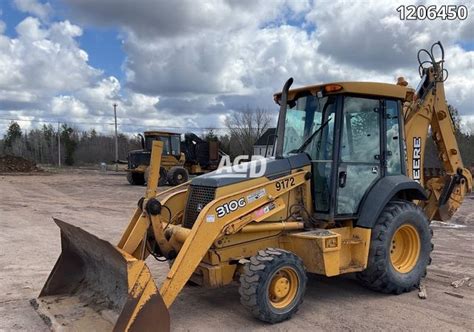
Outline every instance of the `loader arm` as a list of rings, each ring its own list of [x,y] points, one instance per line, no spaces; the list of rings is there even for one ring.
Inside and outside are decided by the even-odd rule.
[[[149,254],[146,249],[146,234],[151,222],[149,215],[146,208],[151,199],[157,196],[157,190],[159,178],[159,172],[161,161],[161,156],[163,148],[163,143],[157,140],[152,142],[152,151],[150,161],[150,171],[145,196],[140,200],[136,209],[130,221],[117,246],[118,248],[135,257],[135,258],[144,260]]]
[[[409,91],[407,101],[404,106],[405,135],[407,150],[407,175],[421,184],[429,193],[427,202],[419,202],[430,220],[434,219],[445,220],[449,219],[460,206],[466,194],[471,191],[472,183],[472,176],[469,170],[464,167],[455,134],[455,130],[446,100],[444,88],[444,51],[440,42],[434,44],[430,52],[423,50],[429,55],[431,65],[427,68],[421,67],[421,81],[415,93]],[[431,128],[432,137],[438,152],[438,157],[441,162],[446,174],[426,179],[423,171],[426,156],[425,151],[427,136]],[[440,47],[442,58],[438,61],[434,60],[433,49],[436,45]]]
[[[165,305],[169,308],[211,246],[218,237],[225,232],[227,226],[237,221],[241,218],[253,212],[257,209],[269,203],[276,202],[280,196],[308,182],[306,171],[301,170],[290,175],[265,183],[265,185],[258,185],[242,191],[221,197],[209,203],[200,213],[191,231],[187,237],[165,281],[160,290]],[[219,217],[216,213],[217,208],[234,201],[240,201],[243,199],[246,204],[236,210]],[[262,191],[266,192],[264,196],[252,202],[246,200],[247,196]],[[276,182],[287,181],[291,178],[294,179],[288,187],[281,189],[277,189]],[[281,199],[280,205],[285,204]],[[255,219],[249,219],[250,222]]]
[[[165,235],[165,229],[169,219],[167,212],[162,213],[150,211],[149,204],[158,202],[157,197],[162,198],[161,193],[157,196],[153,188],[147,188],[147,194],[141,201],[119,243],[118,248],[140,260],[144,260],[150,253],[146,246],[149,239],[147,234],[151,231],[161,254],[168,259],[174,259],[173,264],[160,290],[165,305],[169,308],[200,263],[207,252],[220,235],[242,229],[246,224],[268,218],[272,211],[262,218],[244,218],[269,203],[274,204],[273,210],[287,208],[286,204],[280,197],[290,191],[309,182],[307,171],[300,170],[291,174],[277,179],[217,198],[206,205],[199,214],[191,230],[180,228],[169,227],[178,232]],[[173,214],[184,207],[185,190],[183,189],[161,199],[160,206],[164,205],[169,207]],[[155,172],[159,167],[158,142],[153,142],[153,147],[150,168],[150,183],[157,183],[159,172]],[[218,207],[240,201],[239,208],[220,216],[216,212]],[[264,196],[252,201],[248,201],[247,196],[257,193],[264,192]],[[287,225],[283,222],[277,226],[282,230],[286,229]],[[276,184],[283,181],[289,186],[283,187]],[[298,222],[291,226],[303,227]]]

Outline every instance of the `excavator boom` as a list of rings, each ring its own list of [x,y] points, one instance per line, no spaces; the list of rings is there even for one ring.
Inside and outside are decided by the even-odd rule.
[[[449,220],[460,206],[466,194],[470,192],[472,187],[472,176],[469,170],[464,166],[456,139],[454,126],[446,99],[444,88],[444,82],[447,78],[447,71],[444,67],[444,50],[441,43],[437,42],[428,50],[423,49],[418,52],[419,69],[421,80],[415,93],[409,93],[409,99],[404,106],[405,128],[405,135],[407,147],[407,174],[413,179],[419,182],[429,193],[427,201],[419,203],[424,209],[429,220]],[[431,134],[438,153],[438,157],[446,174],[437,174],[427,179],[424,173],[426,154],[425,149],[427,142],[427,134]],[[435,48],[439,48],[441,59],[435,59]],[[426,60],[420,59],[423,55],[429,59]]]

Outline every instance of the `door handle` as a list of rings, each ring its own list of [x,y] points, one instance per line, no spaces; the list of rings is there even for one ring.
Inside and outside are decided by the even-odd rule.
[[[340,170],[338,179],[339,181],[339,186],[340,188],[344,188],[346,185],[347,176],[347,172],[345,171],[341,171]]]

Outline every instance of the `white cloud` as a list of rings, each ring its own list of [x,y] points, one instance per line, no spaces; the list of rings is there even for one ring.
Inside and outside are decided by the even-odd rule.
[[[40,21],[36,18],[28,17],[17,25],[16,30],[20,38],[28,39],[28,41],[32,41],[44,39],[47,35],[47,31],[41,29],[40,25],[41,25]]]
[[[454,45],[446,49],[446,63],[445,67],[449,70],[449,75],[446,84],[446,91],[448,102],[456,106],[462,115],[474,115],[474,82],[471,77],[474,77],[474,51],[467,52],[457,45]]]
[[[59,93],[70,93],[87,86],[100,77],[101,72],[87,64],[85,52],[79,48],[74,38],[77,34],[79,27],[75,27],[68,22],[55,23],[50,27],[44,27],[37,18],[28,17],[17,25],[16,29],[18,33],[18,38],[11,38],[0,34],[0,96],[3,109],[16,109],[15,102],[30,103],[30,107],[24,105],[20,108],[33,108],[44,106],[43,102]],[[64,28],[58,29],[58,25],[75,29],[76,33],[72,35],[70,30]]]
[[[59,96],[53,98],[51,108],[51,113],[54,115],[58,115],[62,117],[66,116],[67,117],[81,117],[85,116],[88,112],[86,105],[82,102],[74,97],[70,96]]]
[[[226,115],[247,105],[265,107],[277,111],[271,95],[292,75],[295,79],[295,86],[325,82],[345,80],[379,81],[393,83],[398,76],[405,76],[413,87],[418,83],[416,52],[421,47],[427,47],[441,39],[446,49],[445,67],[451,72],[446,85],[448,101],[459,109],[462,115],[474,114],[473,51],[467,51],[459,45],[474,42],[472,17],[462,21],[400,21],[395,4],[390,1],[366,1],[363,6],[355,2],[322,0],[317,2],[276,0],[271,2],[218,0],[206,3],[187,0],[178,2],[149,0],[134,2],[126,0],[64,0],[71,8],[69,20],[47,23],[36,18],[27,18],[17,26],[18,38],[4,37],[0,24],[0,102],[5,110],[43,110],[42,114],[54,115],[50,109],[55,102],[74,112],[77,119],[92,117],[98,121],[110,121],[113,102],[119,102],[119,116],[130,131],[137,130],[135,124],[167,126],[221,126]],[[120,28],[126,59],[122,66],[126,79],[120,83],[115,77],[105,77],[99,68],[94,68],[88,63],[90,55],[76,41],[83,31],[80,26],[110,26]],[[474,4],[467,4],[470,13],[474,11]]]
[[[49,2],[43,3],[40,2],[36,0],[14,0],[14,3],[17,8],[21,11],[30,14],[34,15],[44,20],[48,19],[52,12],[52,8]]]
[[[264,22],[270,22],[278,18],[283,14],[288,14],[287,10],[282,13],[282,5],[286,2],[282,0],[273,0],[270,6],[267,2],[250,0],[232,1],[219,0],[203,2],[197,2],[193,0],[172,1],[162,0],[145,0],[132,2],[128,0],[64,0],[73,7],[75,16],[83,22],[98,25],[111,25],[123,27],[130,30],[144,38],[154,39],[155,37],[168,38],[194,34],[198,32],[211,32],[215,31],[230,32],[248,28],[255,29]],[[290,6],[292,10],[304,10],[305,1],[294,0]]]
[[[472,19],[461,21],[439,20],[400,20],[399,15],[396,9],[402,2],[367,0],[362,7],[359,2],[337,1],[333,2],[325,1],[313,7],[311,11],[306,15],[306,19],[317,26],[316,34],[320,44],[319,50],[324,54],[334,57],[340,62],[352,64],[358,67],[370,69],[387,70],[410,66],[415,63],[417,50],[426,47],[439,40],[448,45],[459,41],[460,33],[467,27],[472,25]],[[417,4],[426,6],[437,2],[421,0]],[[464,4],[466,1],[450,1],[450,4]],[[474,8],[474,4],[467,4],[470,13]]]
[[[154,105],[158,102],[158,98],[132,92],[122,88],[120,82],[114,77],[103,77],[102,71],[91,66],[88,62],[89,54],[78,45],[76,38],[82,35],[82,28],[68,21],[49,23],[41,23],[37,18],[27,17],[16,26],[18,37],[12,38],[0,33],[0,118],[48,120],[70,122],[104,123],[97,127],[108,132],[111,119],[112,104],[118,102],[120,115],[128,118],[153,116]],[[21,121],[21,126],[30,127],[32,122]],[[1,121],[0,125],[3,130],[8,122]]]
[[[131,6],[126,0],[106,0],[99,2],[91,0],[65,0],[74,8],[77,18],[88,24],[121,26],[124,32],[124,47],[127,57],[124,67],[127,79],[126,86],[138,93],[160,96],[161,102],[157,107],[165,112],[183,111],[190,115],[196,111],[224,113],[245,106],[245,100],[271,107],[271,95],[290,76],[294,76],[297,85],[338,80],[367,80],[395,82],[397,76],[404,75],[414,87],[418,82],[416,51],[441,38],[447,47],[446,67],[452,71],[451,81],[447,82],[448,98],[461,102],[461,112],[470,112],[466,107],[472,100],[466,81],[470,67],[449,59],[451,52],[473,24],[472,20],[458,21],[400,21],[396,8],[399,4],[388,1],[366,1],[363,7],[360,3],[343,1],[319,1],[315,3],[304,1],[284,1],[272,2],[272,6],[261,2],[250,1],[238,2],[221,0],[204,4],[193,2],[142,1]],[[462,56],[471,57],[470,53],[460,49]],[[112,1],[115,8],[109,10]]]

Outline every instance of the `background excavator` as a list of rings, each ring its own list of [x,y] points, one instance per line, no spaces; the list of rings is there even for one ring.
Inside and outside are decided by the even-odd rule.
[[[157,194],[162,143],[154,141],[147,189],[119,243],[115,246],[65,222],[55,220],[61,230],[62,252],[35,305],[43,317],[49,317],[63,328],[125,331],[169,330],[168,309],[189,280],[204,287],[220,287],[238,280],[241,302],[254,316],[263,321],[275,323],[288,319],[296,312],[302,301],[309,273],[331,276],[354,272],[364,285],[380,292],[397,294],[417,288],[426,273],[432,250],[430,220],[448,220],[459,207],[472,185],[472,175],[463,165],[445,98],[444,85],[447,73],[444,69],[444,51],[439,41],[428,50],[418,52],[421,81],[415,91],[401,77],[396,84],[346,82],[314,85],[290,90],[292,79],[287,80],[281,93],[275,94],[274,99],[280,106],[275,157],[256,161],[196,177],[191,181]],[[425,145],[429,134],[434,139],[444,171],[442,176],[425,178],[423,172]],[[170,270],[162,286],[158,289],[144,261],[149,255],[170,264]],[[253,178],[243,175],[253,167],[265,167],[263,176]],[[441,59],[434,59],[435,48],[440,50]]]

